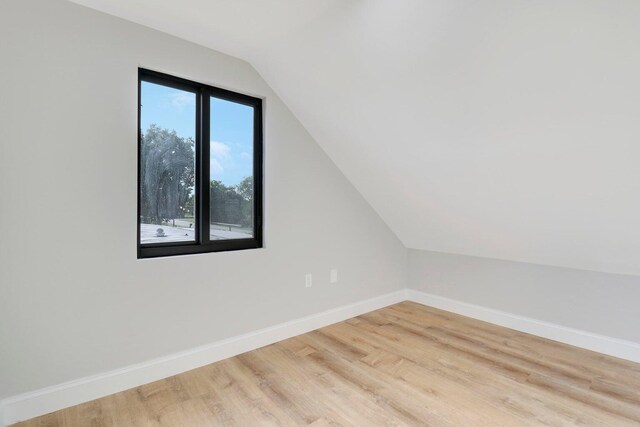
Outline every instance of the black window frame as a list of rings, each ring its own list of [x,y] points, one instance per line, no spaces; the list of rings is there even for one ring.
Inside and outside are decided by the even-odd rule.
[[[139,259],[226,251],[263,248],[263,99],[154,71],[139,67],[138,72],[138,115],[137,208],[137,254]],[[195,170],[195,192],[196,196],[194,216],[195,238],[194,242],[175,242],[142,244],[140,240],[141,218],[141,154],[142,136],[141,111],[142,107],[141,90],[143,81],[194,93],[196,97]],[[253,136],[253,238],[210,240],[210,97],[217,98],[253,107],[254,113]]]

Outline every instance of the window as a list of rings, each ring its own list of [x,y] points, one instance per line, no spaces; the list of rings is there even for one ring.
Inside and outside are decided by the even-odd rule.
[[[138,204],[138,257],[142,258],[255,248],[262,247],[262,100],[257,98],[147,70],[139,69]]]

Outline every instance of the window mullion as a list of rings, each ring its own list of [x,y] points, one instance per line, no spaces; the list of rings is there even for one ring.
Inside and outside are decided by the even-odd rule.
[[[201,89],[199,92],[200,102],[200,111],[198,117],[199,152],[200,156],[199,165],[200,173],[198,173],[200,193],[200,208],[199,210],[200,216],[198,220],[200,243],[205,245],[210,243],[210,166],[210,121],[209,117],[210,105],[210,98],[206,90]]]

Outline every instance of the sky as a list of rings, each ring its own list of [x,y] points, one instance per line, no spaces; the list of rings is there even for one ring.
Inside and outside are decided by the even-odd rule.
[[[210,175],[212,180],[218,180],[229,186],[238,184],[244,177],[252,175],[253,139],[253,111],[252,107],[215,98],[211,98],[210,106],[211,122],[210,135],[211,171]],[[142,81],[142,94],[141,126],[144,133],[152,123],[162,128],[174,130],[181,137],[195,138],[195,95],[196,94]]]

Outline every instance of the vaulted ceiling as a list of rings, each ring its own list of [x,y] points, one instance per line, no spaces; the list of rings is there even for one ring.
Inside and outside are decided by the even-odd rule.
[[[73,0],[79,3],[183,38],[250,61],[407,247],[619,273],[640,274],[640,24],[640,2],[633,0],[541,0],[234,0]]]

